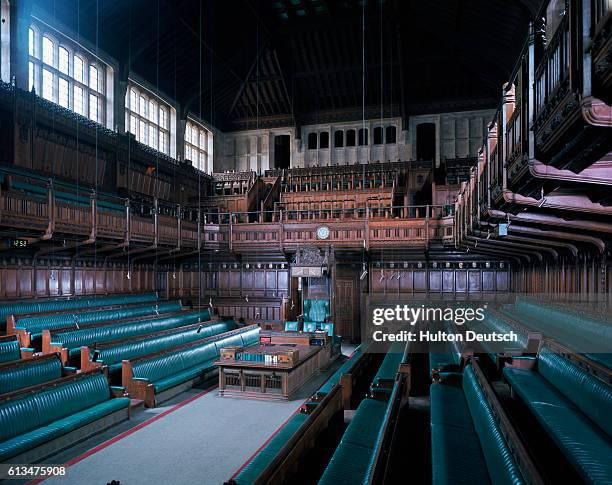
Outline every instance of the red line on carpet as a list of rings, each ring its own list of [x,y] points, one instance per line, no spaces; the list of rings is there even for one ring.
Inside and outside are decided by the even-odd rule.
[[[81,454],[64,464],[65,467],[67,468],[102,450],[124,438],[153,423],[165,416],[179,409],[214,390],[218,386],[214,386],[193,396],[185,401],[180,403],[165,411],[133,427]],[[50,477],[36,479],[26,483],[25,485],[34,485],[42,482]]]

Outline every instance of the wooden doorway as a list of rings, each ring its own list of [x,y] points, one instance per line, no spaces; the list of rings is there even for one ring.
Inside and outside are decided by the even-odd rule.
[[[337,277],[335,291],[335,316],[336,334],[342,336],[344,341],[356,341],[359,337],[359,309],[360,305],[356,293],[356,281],[354,277]]]

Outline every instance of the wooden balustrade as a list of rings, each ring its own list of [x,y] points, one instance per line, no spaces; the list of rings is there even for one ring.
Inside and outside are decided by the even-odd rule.
[[[569,79],[570,65],[570,28],[568,15],[565,15],[547,46],[540,64],[536,70],[535,79],[535,103],[536,117],[545,116],[561,99],[564,95],[560,91]]]
[[[198,235],[201,239],[199,248],[203,250],[217,250],[241,252],[267,249],[277,251],[291,250],[302,244],[333,244],[344,247],[363,247],[365,240],[367,245],[394,246],[410,244],[423,245],[432,240],[446,241],[452,234],[452,206],[368,206],[364,208],[307,210],[305,215],[297,217],[294,211],[276,211],[268,218],[270,222],[246,222],[261,220],[259,213],[235,214],[218,214],[214,215],[220,222],[211,224],[209,215],[204,216],[198,232],[198,223],[165,215],[145,217],[130,213],[129,229],[126,224],[126,213],[96,210],[95,226],[92,217],[94,207],[54,201],[53,225],[49,219],[48,202],[28,199],[24,194],[1,192],[0,225],[24,229],[41,231],[53,226],[58,237],[65,233],[87,235],[94,229],[99,237],[119,241],[129,240],[133,245],[143,244],[150,245],[157,241],[158,246],[170,249],[177,247],[187,251],[198,250]],[[317,230],[323,222],[330,228],[330,237],[325,240],[318,240]],[[179,245],[179,226],[181,234]]]

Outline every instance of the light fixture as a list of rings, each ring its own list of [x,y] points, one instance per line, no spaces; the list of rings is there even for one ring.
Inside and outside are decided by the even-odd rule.
[[[361,280],[362,280],[367,276],[368,270],[367,270],[365,262],[362,265],[362,272],[359,278]]]

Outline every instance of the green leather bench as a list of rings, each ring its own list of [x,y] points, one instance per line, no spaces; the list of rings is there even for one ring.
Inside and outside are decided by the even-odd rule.
[[[491,482],[478,436],[476,433],[464,393],[461,387],[448,384],[435,383],[430,386],[430,408],[432,480],[433,485],[452,484],[487,484]]]
[[[406,343],[398,342],[394,342],[390,347],[370,386],[370,392],[373,397],[387,399],[391,392],[400,366],[403,360]]]
[[[224,333],[210,337],[203,343],[197,342],[149,356],[134,360],[130,362],[124,359],[122,375],[123,379],[122,385],[130,390],[134,386],[130,381],[142,381],[136,387],[152,386],[154,392],[154,396],[149,395],[145,402],[151,408],[192,386],[195,381],[203,379],[206,374],[216,370],[214,363],[219,357],[221,349],[228,346],[235,346],[246,347],[259,341],[259,326],[251,326],[231,331],[229,335]]]
[[[521,484],[525,482],[497,423],[490,405],[477,380],[471,365],[466,365],[463,374],[463,390],[474,426],[480,442],[489,475],[493,484]]]
[[[124,322],[108,322],[79,329],[71,329],[65,332],[61,331],[50,335],[50,351],[64,349],[69,349],[69,356],[74,356],[80,354],[80,348],[87,345],[125,339],[133,337],[176,328],[196,323],[204,322],[210,320],[210,310],[200,310],[166,317]]]
[[[56,329],[74,325],[81,327],[88,325],[105,322],[110,320],[115,321],[130,318],[134,318],[180,311],[182,309],[180,299],[176,301],[156,303],[155,301],[145,305],[122,307],[104,310],[85,311],[62,313],[58,313],[49,315],[18,317],[15,320],[15,329],[22,330],[30,333],[32,339],[40,338],[44,329]]]
[[[430,418],[432,446],[432,484],[471,484],[475,483],[512,484],[521,484],[525,482],[497,423],[491,407],[475,375],[471,365],[467,365],[464,369],[461,386],[443,383],[431,384],[430,391],[431,413]]]
[[[559,355],[543,350],[538,357],[537,371],[517,369],[509,367],[504,368],[504,377],[512,389],[523,401],[586,483],[612,483],[612,409],[612,387],[592,376]]]
[[[584,352],[586,356],[612,370],[612,327],[609,323],[584,316],[578,316],[574,313],[564,311],[520,299],[515,305],[505,305],[501,312],[521,322],[528,328],[532,329],[556,340],[560,343],[579,352]]]
[[[266,445],[265,447],[261,449],[251,461],[244,466],[237,475],[233,478],[232,482],[238,485],[249,485],[254,483],[261,474],[276,457],[281,450],[285,445],[308,418],[308,414],[298,413],[291,417],[278,431]]]
[[[330,392],[334,385],[339,385],[342,375],[349,373],[353,367],[361,358],[367,347],[367,344],[360,344],[355,350],[349,359],[346,360],[334,373],[319,389],[316,393],[322,394],[326,394]]]
[[[62,367],[61,362],[57,355],[53,354],[49,354],[2,364],[0,364],[0,395],[53,380],[58,379],[62,377]]]
[[[41,385],[38,390],[17,391],[0,399],[0,462],[29,463],[36,463],[60,451],[129,417],[129,398],[112,398],[106,377],[100,372],[78,374],[48,385]]]
[[[368,482],[364,479],[371,474],[373,455],[376,449],[377,439],[382,430],[388,406],[387,402],[366,398],[359,405],[318,484],[331,485],[351,485]]]
[[[100,306],[129,305],[127,304],[146,303],[158,301],[156,293],[144,293],[142,294],[106,295],[102,296],[87,296],[70,298],[46,299],[40,300],[36,299],[15,301],[10,303],[0,304],[0,317],[4,319],[9,315],[28,314],[57,311]]]
[[[20,346],[16,336],[0,336],[0,363],[13,361],[21,358]]]
[[[147,335],[116,342],[111,342],[98,346],[99,356],[97,363],[108,366],[108,370],[111,374],[121,369],[122,360],[132,359],[195,341],[202,340],[206,338],[236,329],[237,325],[233,320],[228,320],[201,325],[195,324],[182,328],[178,328],[151,335]],[[92,353],[91,348],[88,355],[81,355],[82,368],[88,368],[90,364],[84,364],[84,360],[89,358]]]

